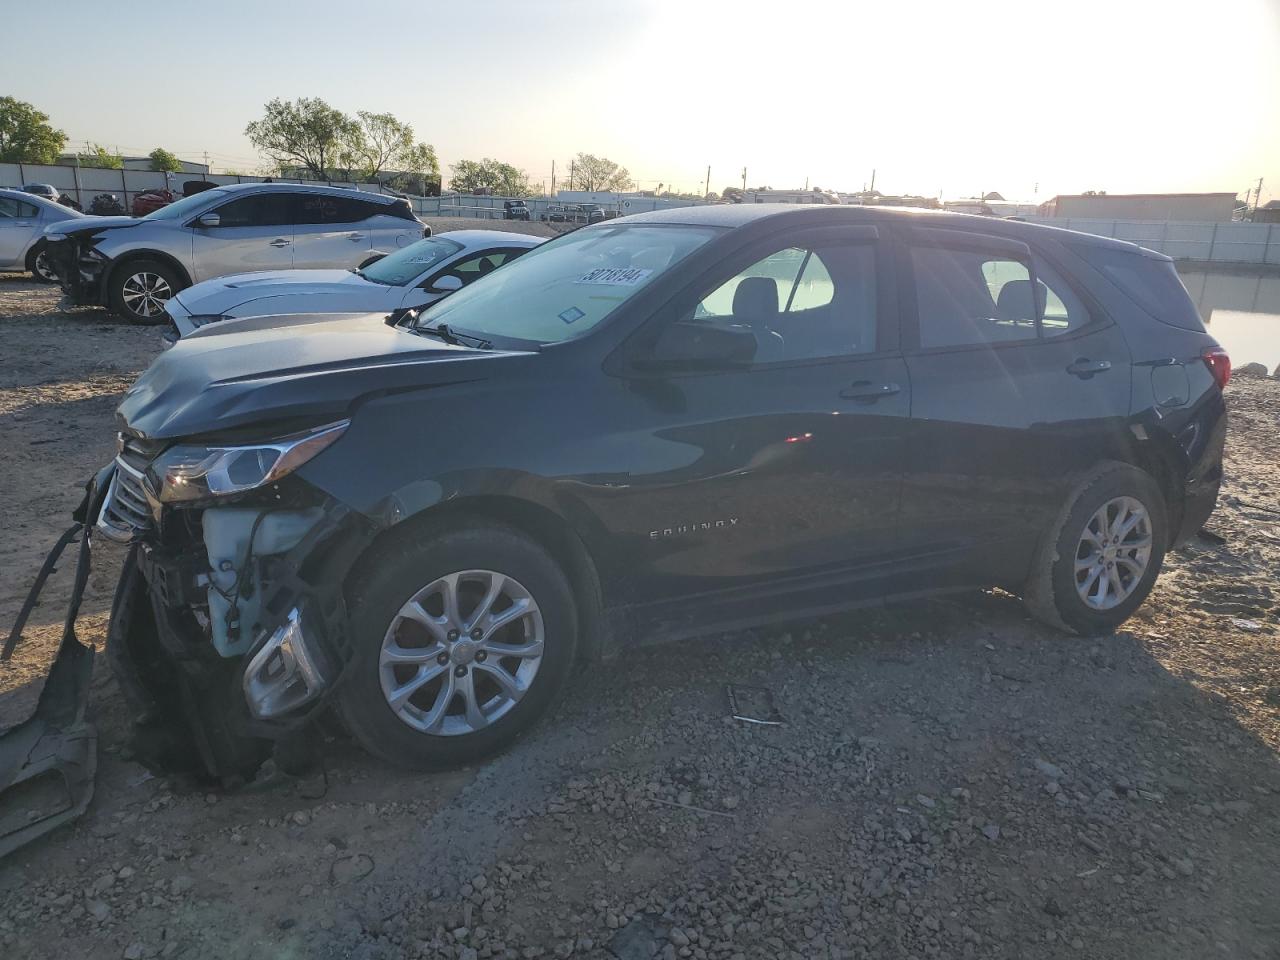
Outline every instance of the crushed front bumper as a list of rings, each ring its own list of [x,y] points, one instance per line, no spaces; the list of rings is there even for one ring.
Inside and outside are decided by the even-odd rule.
[[[47,239],[45,247],[47,258],[58,278],[64,294],[63,305],[68,306],[101,305],[106,307],[108,300],[106,281],[110,260],[101,254],[89,243],[83,242],[74,235],[64,236],[52,236]]]

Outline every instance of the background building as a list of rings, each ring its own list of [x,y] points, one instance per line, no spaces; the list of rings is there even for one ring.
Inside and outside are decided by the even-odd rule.
[[[1039,216],[1087,219],[1104,219],[1230,222],[1238,202],[1234,193],[1142,194],[1087,193],[1079,195],[1059,195],[1040,205]]]

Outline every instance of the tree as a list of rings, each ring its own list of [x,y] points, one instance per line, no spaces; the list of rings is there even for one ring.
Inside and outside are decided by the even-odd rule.
[[[591,154],[578,153],[573,163],[569,189],[591,192],[625,191],[632,189],[632,179],[627,169],[606,158],[598,158]]]
[[[114,169],[120,169],[124,166],[122,156],[111,152],[101,145],[95,143],[87,145],[86,151],[78,152],[76,156],[80,166]]]
[[[48,115],[36,109],[33,105],[8,96],[0,97],[0,162],[17,163],[50,164],[55,163],[67,140],[66,133],[50,126]]]
[[[181,172],[182,168],[180,161],[174,154],[158,146],[149,154],[150,170],[158,172]]]
[[[452,165],[451,187],[460,192],[474,192],[482,189],[498,195],[518,197],[531,196],[534,191],[525,172],[511,165],[485,157],[481,162],[461,160]]]
[[[357,114],[358,119],[359,137],[349,145],[352,157],[356,162],[353,167],[364,178],[375,179],[386,170],[409,173],[423,179],[439,177],[439,163],[432,145],[415,141],[412,126],[402,122],[389,113],[375,113],[360,110]]]
[[[357,122],[319,98],[300,98],[295,102],[275,98],[265,105],[264,118],[247,124],[245,133],[253,145],[279,165],[303,165],[316,179],[328,179],[340,161],[354,158],[363,135]]]

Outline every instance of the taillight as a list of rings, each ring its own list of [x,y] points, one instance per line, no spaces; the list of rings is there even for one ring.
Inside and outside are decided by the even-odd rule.
[[[1225,388],[1231,377],[1231,370],[1230,359],[1226,351],[1221,346],[1213,346],[1202,350],[1202,357],[1215,381],[1220,388]]]

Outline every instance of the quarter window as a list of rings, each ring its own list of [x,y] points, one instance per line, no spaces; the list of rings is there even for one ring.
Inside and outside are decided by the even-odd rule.
[[[836,244],[785,248],[762,258],[702,296],[692,311],[691,321],[751,329],[757,342],[756,361],[763,363],[870,353],[876,350],[876,259],[872,244]]]
[[[0,218],[18,218],[18,201],[12,198],[0,196]]]
[[[1030,274],[1026,265],[1019,261],[976,250],[929,246],[912,248],[911,259],[915,283],[921,348],[933,348],[1036,339],[1036,307],[1033,301]]]
[[[1082,301],[1056,271],[1041,259],[1036,257],[1034,263],[1037,279],[1040,283],[1042,300],[1041,330],[1044,337],[1052,337],[1074,332],[1090,322],[1091,316]]]
[[[298,194],[300,210],[297,221],[300,224],[341,224],[356,223],[383,211],[381,206],[353,197],[336,196],[327,194]]]

